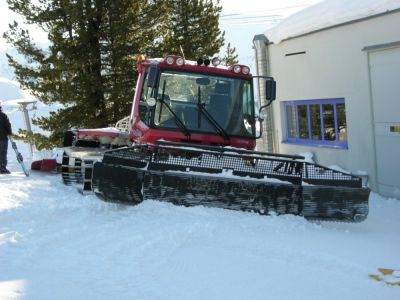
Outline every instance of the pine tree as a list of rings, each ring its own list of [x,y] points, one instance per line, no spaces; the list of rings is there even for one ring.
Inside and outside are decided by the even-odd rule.
[[[206,56],[210,57],[219,52],[220,48],[224,45],[224,32],[221,33],[219,26],[219,15],[222,9],[217,0],[215,5],[212,0],[169,0],[170,15],[169,24],[169,28],[163,40],[161,47],[163,52],[173,54],[180,54],[182,49],[186,59],[191,59],[196,60],[201,56]]]
[[[28,32],[16,23],[10,25],[10,30],[3,35],[25,58],[26,62],[21,62],[8,55],[9,63],[14,69],[18,81],[44,104],[60,103],[63,107],[49,116],[33,120],[34,124],[51,133],[49,140],[52,145],[61,143],[64,130],[75,127],[93,128],[108,126],[129,113],[132,96],[131,92],[136,80],[135,60],[137,55],[155,47],[154,42],[165,29],[166,4],[161,1],[105,0],[40,0],[36,6],[29,0],[7,0],[10,8],[25,18],[29,23],[38,25],[47,32],[50,45],[46,50],[35,45]],[[37,134],[28,136],[27,139],[36,140],[42,145],[47,145],[43,136]]]
[[[229,42],[228,44],[225,51],[225,55],[222,59],[223,64],[227,65],[228,66],[239,63],[238,62],[238,55],[236,52],[236,48],[231,46],[231,45]]]
[[[44,135],[21,131],[26,141],[35,143],[38,148],[47,148],[61,144],[64,132],[71,128],[91,128],[106,127],[129,114],[137,74],[135,67],[137,54],[146,54],[152,57],[159,57],[165,54],[179,54],[182,47],[186,59],[196,59],[200,56],[214,56],[224,44],[224,32],[219,31],[219,15],[222,9],[217,0],[215,5],[212,0],[168,0],[164,1],[148,0],[37,0],[7,0],[10,9],[19,14],[29,23],[40,27],[48,34],[49,44],[48,48],[43,48],[35,44],[28,31],[15,22],[11,26],[4,36],[26,60],[21,61],[7,54],[9,64],[14,68],[16,76],[22,87],[27,89],[42,102],[46,104],[60,104],[60,108],[48,116],[31,120],[34,124],[51,134],[48,138]]]

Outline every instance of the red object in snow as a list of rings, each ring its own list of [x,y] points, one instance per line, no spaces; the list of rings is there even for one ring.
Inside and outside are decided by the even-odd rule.
[[[31,167],[32,170],[37,170],[41,171],[46,172],[56,171],[57,165],[56,159],[42,159],[44,160],[40,160],[32,162]]]

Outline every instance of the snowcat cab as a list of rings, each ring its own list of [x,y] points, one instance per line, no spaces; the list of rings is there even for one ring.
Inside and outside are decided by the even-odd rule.
[[[84,190],[92,190],[106,201],[134,204],[150,199],[188,206],[198,205],[256,212],[263,214],[275,213],[300,215],[310,219],[335,220],[357,222],[364,220],[368,213],[369,188],[363,188],[361,178],[311,163],[305,162],[303,157],[254,151],[256,138],[261,135],[256,132],[260,121],[255,115],[255,108],[252,76],[248,67],[241,65],[221,68],[215,60],[199,59],[196,63],[177,56],[168,56],[164,59],[144,59],[139,62],[137,68],[139,75],[131,113],[126,130],[79,130],[74,133],[75,143],[65,151],[64,182],[80,181],[84,183]],[[275,98],[275,81],[269,77],[265,77],[267,101],[272,102]],[[95,140],[98,144],[89,154],[81,141]],[[103,144],[116,146],[106,147],[102,149]],[[133,146],[125,146],[131,142]]]
[[[164,60],[150,60],[142,62],[137,68],[140,73],[138,87],[132,111],[131,126],[132,139],[140,144],[153,144],[158,140],[163,139],[168,141],[220,146],[230,146],[252,150],[255,146],[255,107],[252,80],[248,67],[237,65],[230,69],[205,65],[183,60],[183,58],[175,56],[169,56]]]

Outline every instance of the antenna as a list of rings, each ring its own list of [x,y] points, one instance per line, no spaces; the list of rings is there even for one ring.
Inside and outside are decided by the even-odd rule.
[[[180,44],[180,49],[183,59],[186,60],[185,57],[183,49],[181,45]]]

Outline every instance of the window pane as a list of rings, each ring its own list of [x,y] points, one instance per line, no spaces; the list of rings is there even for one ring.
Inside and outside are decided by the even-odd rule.
[[[251,100],[252,96],[251,91],[251,87],[250,83],[246,82],[244,82],[242,88],[243,90],[241,94],[242,94],[242,99],[238,99],[239,103],[242,102],[243,110],[244,127],[250,134],[254,131],[254,126],[252,125],[251,116],[253,116],[253,105],[252,107],[253,102]]]
[[[139,114],[140,118],[145,124],[149,125],[150,121],[149,120],[149,108],[147,105],[146,101],[149,97],[150,99],[151,90],[147,85],[147,74],[146,76],[143,85],[140,101],[139,106]]]
[[[287,123],[287,142],[305,145],[329,147],[342,148],[347,148],[347,133],[346,112],[344,98],[332,98],[330,99],[307,100],[293,101],[289,101],[285,102],[285,111]]]
[[[318,104],[313,104],[311,105],[310,106],[310,112],[311,116],[310,117],[311,124],[312,138],[314,140],[322,140],[321,131],[321,124],[320,105]]]
[[[308,124],[308,118],[307,105],[299,105],[298,108],[299,126],[299,132],[300,138],[305,139],[309,139]]]
[[[341,104],[337,104],[336,108],[337,112],[337,122],[338,126],[339,140],[340,142],[344,142],[347,141],[347,126],[346,121],[345,104],[343,103]]]
[[[297,131],[296,112],[296,106],[292,106],[288,105],[289,106],[286,106],[287,119],[288,133],[288,138],[297,138]]]
[[[335,129],[334,124],[335,126],[334,119],[334,108],[333,104],[323,104],[323,108],[324,126],[324,139],[328,141],[332,141],[336,140],[335,133]]]
[[[147,74],[146,73],[142,89],[140,100],[141,101],[145,102],[147,99],[151,97],[151,88],[147,86],[148,78]]]

